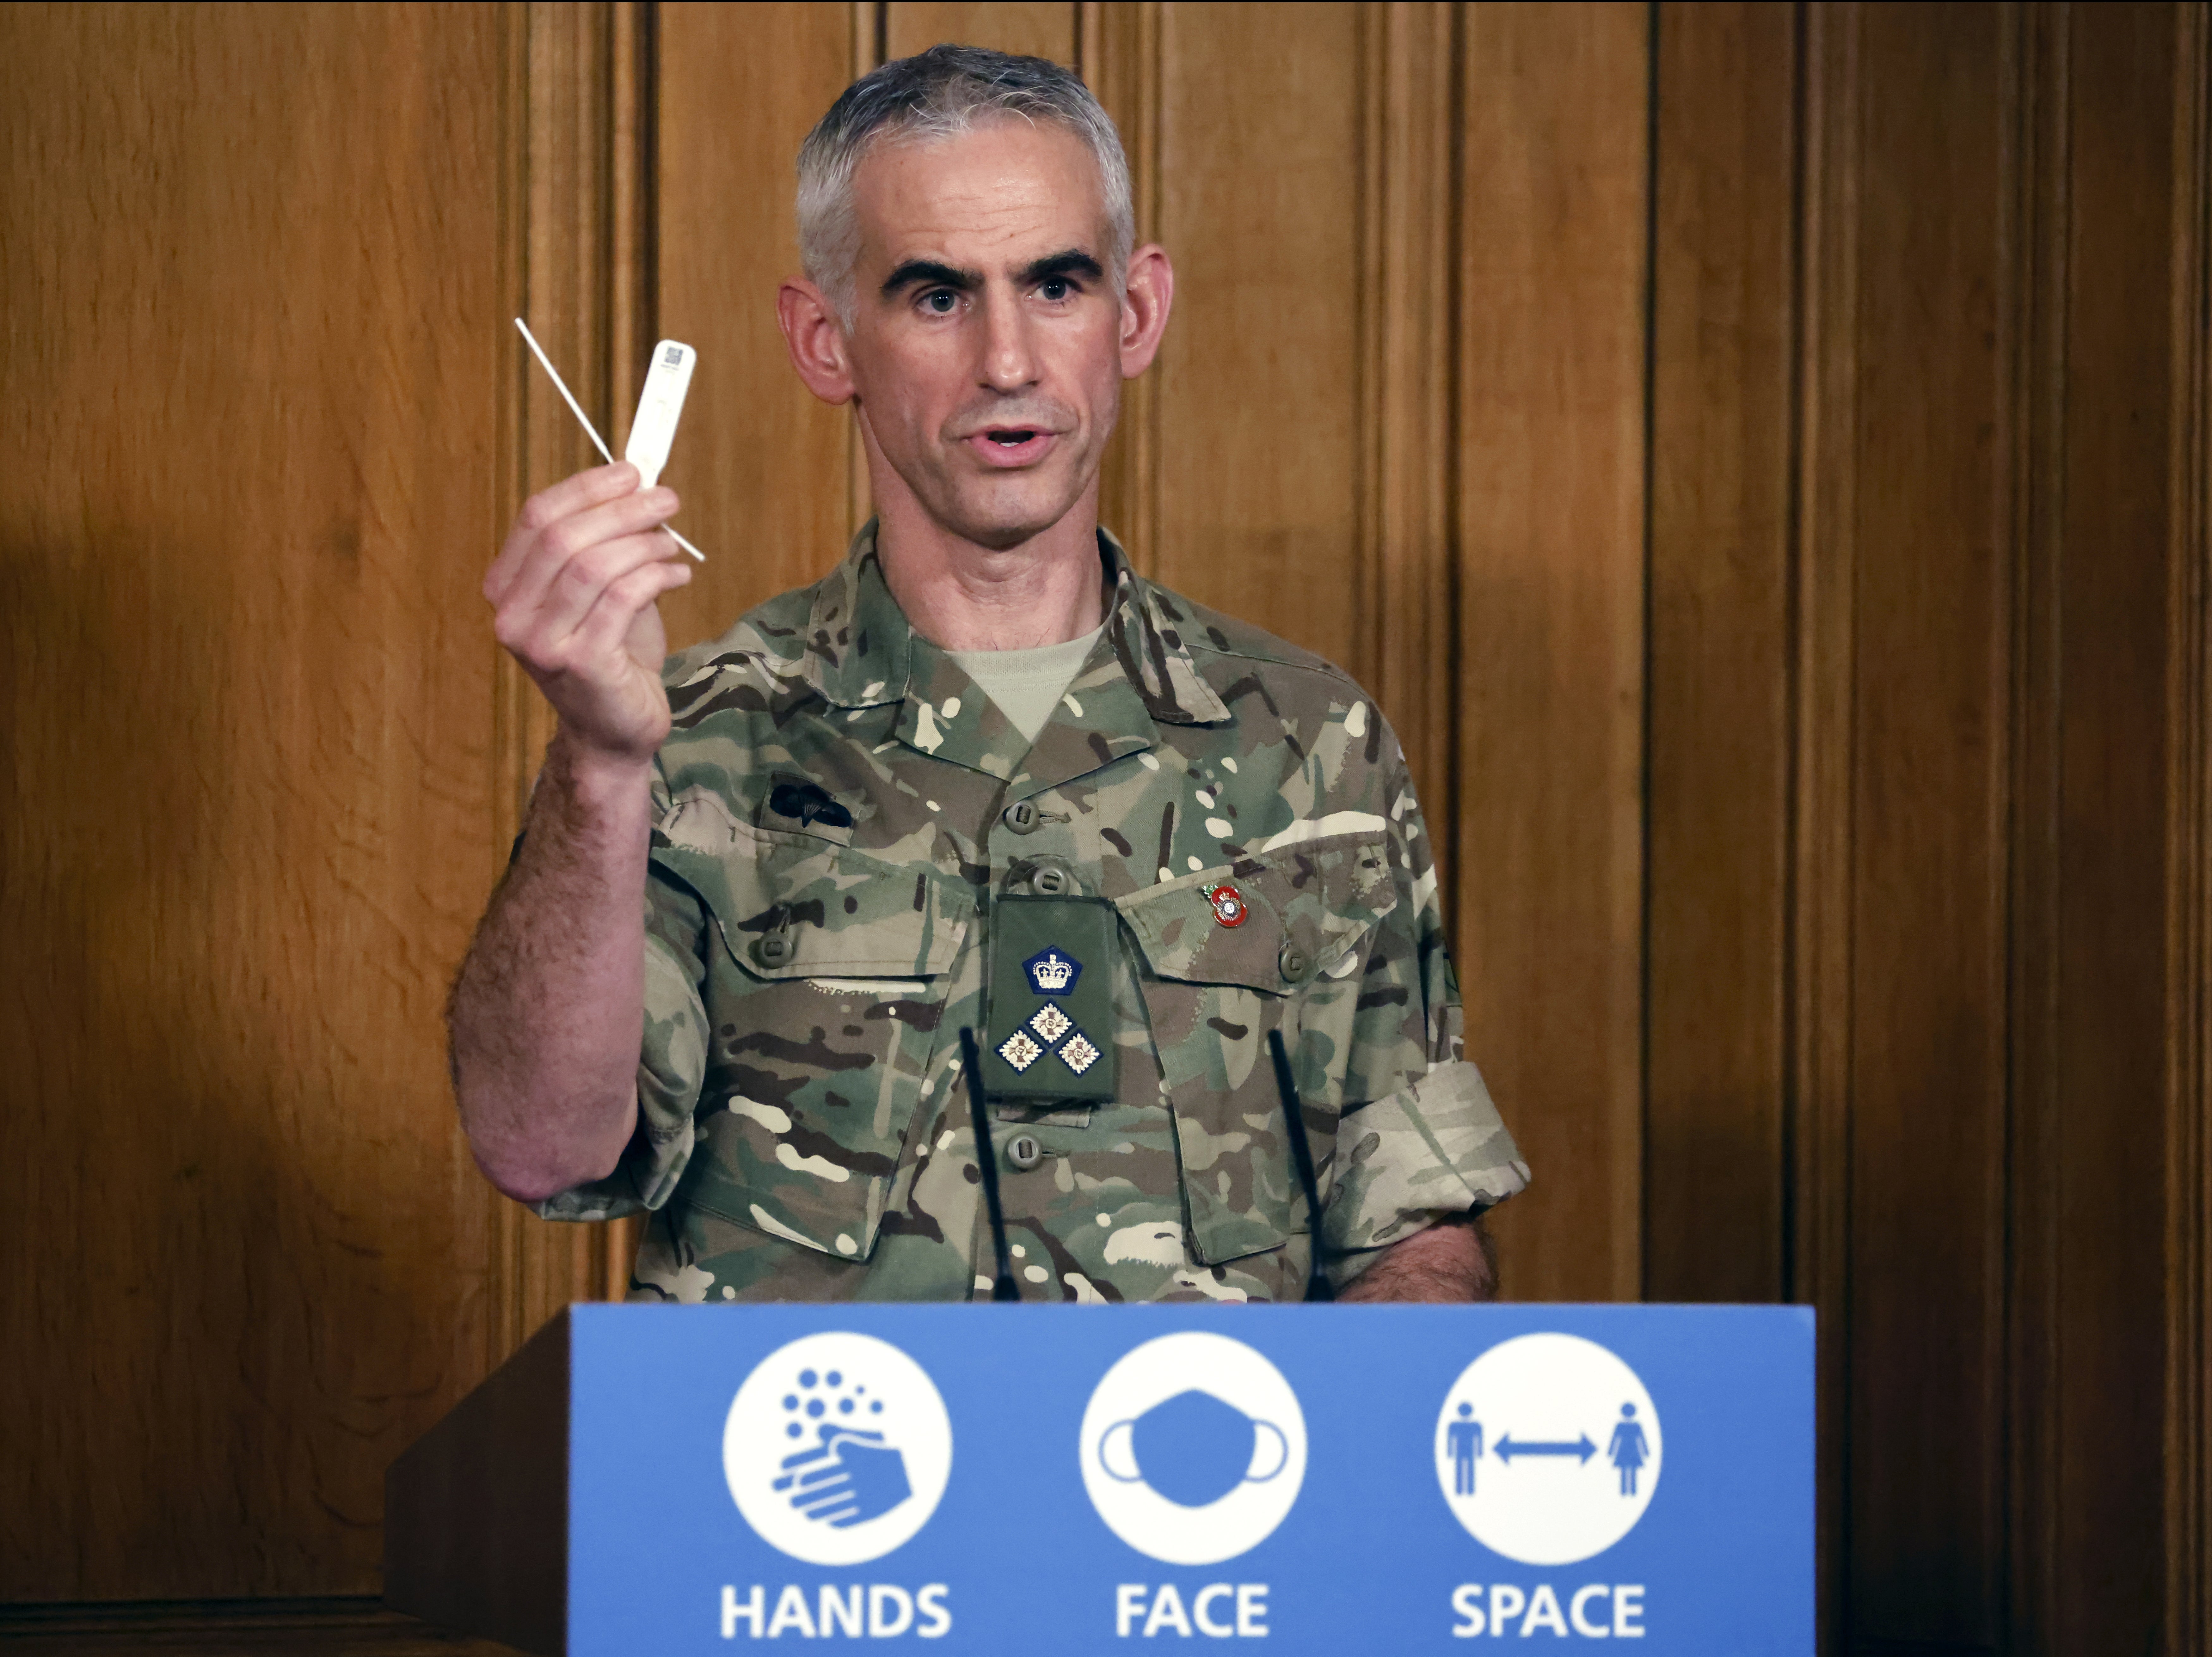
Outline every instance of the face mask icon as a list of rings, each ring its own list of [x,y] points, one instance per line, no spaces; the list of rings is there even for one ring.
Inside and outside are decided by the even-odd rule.
[[[1283,1431],[1272,1423],[1250,1417],[1208,1392],[1191,1388],[1168,1398],[1136,1417],[1114,1423],[1097,1442],[1097,1458],[1103,1472],[1123,1484],[1140,1482],[1172,1502],[1191,1508],[1212,1504],[1245,1483],[1263,1484],[1280,1474],[1289,1460],[1289,1444]]]

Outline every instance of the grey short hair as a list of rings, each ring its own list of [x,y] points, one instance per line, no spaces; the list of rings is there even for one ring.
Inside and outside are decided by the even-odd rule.
[[[860,161],[877,141],[932,142],[962,136],[986,120],[1012,117],[1053,122],[1088,143],[1100,168],[1109,243],[1105,260],[1109,278],[1119,294],[1134,240],[1130,172],[1116,127],[1090,90],[1075,73],[1045,59],[956,45],[939,45],[911,57],[888,62],[848,86],[805,139],[798,155],[797,219],[799,247],[805,274],[827,296],[848,330],[854,315],[854,272],[860,242],[852,181]]]

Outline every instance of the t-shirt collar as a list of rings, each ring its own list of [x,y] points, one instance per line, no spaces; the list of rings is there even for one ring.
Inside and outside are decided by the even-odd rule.
[[[872,519],[859,531],[840,567],[817,586],[805,647],[808,679],[829,703],[853,709],[909,701],[902,725],[920,726],[918,696],[925,699],[959,670],[945,653],[914,632],[884,577],[876,546],[877,523]],[[1121,544],[1103,528],[1097,532],[1100,557],[1113,595],[1106,626],[1096,649],[1071,688],[1079,702],[1083,691],[1104,692],[1114,675],[1105,671],[1109,654],[1148,721],[1206,725],[1231,719],[1231,711],[1199,671],[1181,637],[1183,615],[1170,596],[1135,574]]]

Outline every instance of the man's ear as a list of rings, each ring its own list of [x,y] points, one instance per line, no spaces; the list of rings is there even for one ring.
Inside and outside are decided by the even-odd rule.
[[[846,337],[827,299],[812,282],[796,277],[787,280],[778,292],[778,318],[793,364],[802,381],[817,398],[833,405],[853,401],[855,392]]]
[[[1131,254],[1121,317],[1120,349],[1122,374],[1128,379],[1139,376],[1150,366],[1159,348],[1171,307],[1175,276],[1167,253],[1157,244],[1146,244]]]

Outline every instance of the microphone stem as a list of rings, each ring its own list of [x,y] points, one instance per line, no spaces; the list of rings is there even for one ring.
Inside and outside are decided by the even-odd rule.
[[[995,1256],[996,1275],[992,1294],[994,1302],[1018,1302],[1021,1297],[1012,1272],[1010,1250],[1004,1222],[994,1150],[988,1120],[988,1111],[977,1047],[972,1027],[963,1027],[959,1031],[963,1069],[971,1110],[977,1160]]]

